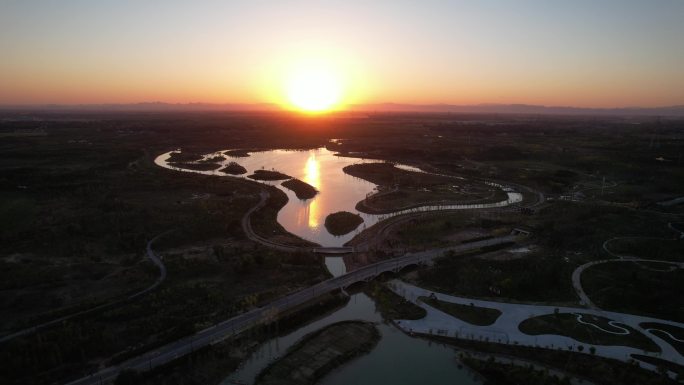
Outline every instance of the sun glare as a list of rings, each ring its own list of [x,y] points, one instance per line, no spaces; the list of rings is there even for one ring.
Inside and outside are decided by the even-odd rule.
[[[289,78],[286,87],[287,96],[289,101],[292,106],[300,110],[313,113],[329,111],[335,108],[340,102],[342,95],[342,87],[339,78],[331,71],[325,68],[303,68],[292,74]]]

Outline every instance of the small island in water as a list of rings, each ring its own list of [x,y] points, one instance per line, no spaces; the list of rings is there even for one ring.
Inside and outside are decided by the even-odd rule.
[[[325,228],[332,234],[338,236],[344,235],[356,229],[363,222],[363,218],[360,215],[345,211],[341,211],[339,212],[333,213],[327,216],[325,220]]]
[[[373,323],[358,321],[343,321],[329,326],[309,334],[290,348],[284,356],[267,367],[257,376],[256,384],[261,385],[314,384],[326,374],[342,364],[360,355],[370,352],[380,339],[380,333]]]
[[[237,175],[244,174],[247,172],[246,168],[235,162],[231,161],[228,165],[220,170],[221,172],[233,175]]]
[[[282,180],[291,179],[291,177],[287,175],[277,171],[273,170],[266,170],[260,169],[262,170],[256,170],[253,174],[248,176],[248,178],[259,180],[271,181],[278,180]]]
[[[307,183],[302,181],[294,178],[281,183],[281,185],[295,192],[296,196],[300,199],[304,200],[314,198],[318,192],[315,188]]]
[[[248,150],[237,149],[235,150],[229,150],[222,152],[226,155],[232,157],[249,157],[250,155],[248,151]]]

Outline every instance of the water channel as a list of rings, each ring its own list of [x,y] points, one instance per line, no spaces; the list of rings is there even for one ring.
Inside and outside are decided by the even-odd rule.
[[[330,324],[346,320],[362,320],[376,322],[382,337],[377,346],[369,353],[359,357],[333,371],[319,381],[318,385],[369,385],[386,384],[401,385],[424,384],[449,384],[468,385],[481,384],[480,380],[468,369],[459,364],[456,350],[452,347],[422,339],[410,337],[391,325],[384,323],[381,316],[376,310],[374,301],[363,293],[352,294],[348,303],[340,309],[285,336],[272,339],[262,344],[245,360],[240,368],[223,381],[221,385],[243,384],[252,384],[257,374],[271,362],[282,356],[290,346],[307,334]]]
[[[522,194],[512,191],[507,191],[507,199],[492,203],[445,205],[428,205],[386,214],[377,215],[358,212],[355,208],[357,203],[377,190],[376,185],[363,179],[346,174],[343,170],[345,166],[362,163],[376,163],[381,161],[339,156],[326,148],[319,148],[308,150],[275,150],[252,152],[246,157],[228,157],[221,151],[205,155],[205,158],[221,155],[228,159],[221,161],[221,167],[235,161],[247,169],[247,173],[239,177],[244,178],[259,169],[275,170],[301,180],[316,188],[319,192],[314,198],[305,200],[298,199],[294,192],[280,185],[281,181],[267,181],[262,183],[273,185],[287,194],[288,202],[279,212],[277,220],[287,231],[302,238],[319,244],[325,247],[341,247],[358,233],[380,221],[389,217],[417,211],[434,211],[448,209],[477,209],[503,207],[522,200]],[[341,236],[336,236],[329,233],[324,225],[326,216],[337,211],[347,211],[359,214],[365,220],[356,230]],[[228,176],[218,169],[210,171],[200,171],[179,168],[167,163],[172,151],[157,156],[155,163],[159,166],[180,171],[193,172],[207,175]],[[412,172],[424,172],[417,168],[405,165],[396,166]],[[493,189],[503,187],[489,183]],[[463,179],[454,177],[454,184]]]
[[[324,246],[341,246],[359,232],[385,218],[411,211],[428,211],[446,209],[464,209],[502,207],[522,200],[522,194],[507,190],[508,200],[494,203],[439,206],[426,206],[385,215],[375,215],[360,213],[355,210],[356,203],[375,191],[377,186],[365,180],[343,173],[342,168],[348,165],[380,161],[343,157],[323,148],[304,151],[278,150],[253,152],[247,157],[229,157],[221,162],[222,166],[234,160],[249,171],[242,178],[260,169],[276,170],[303,181],[315,187],[319,192],[316,197],[302,201],[293,192],[279,185],[283,181],[263,182],[277,187],[287,194],[289,201],[278,213],[278,222],[291,233]],[[452,347],[422,339],[410,337],[389,324],[384,323],[372,299],[362,293],[352,294],[348,303],[340,309],[289,334],[269,340],[259,346],[242,364],[240,368],[225,379],[222,385],[239,384],[252,384],[257,374],[271,362],[282,356],[290,346],[307,334],[327,325],[345,320],[362,320],[376,322],[382,336],[377,346],[368,354],[355,359],[330,373],[321,380],[318,384],[331,385],[345,384],[372,385],[383,383],[397,385],[420,384],[455,384],[468,385],[482,383],[468,369],[460,365],[457,359],[457,351]],[[358,212],[365,222],[357,230],[343,236],[332,236],[325,228],[323,224],[327,215],[338,211]],[[177,168],[167,162],[172,153],[168,152],[157,157],[155,164],[166,168],[210,175],[227,176],[219,171],[198,171]],[[341,257],[326,258],[326,266],[335,277],[347,272]],[[413,167],[397,165],[409,171],[423,172]],[[223,155],[222,151],[204,157]],[[491,184],[496,188],[504,187]]]

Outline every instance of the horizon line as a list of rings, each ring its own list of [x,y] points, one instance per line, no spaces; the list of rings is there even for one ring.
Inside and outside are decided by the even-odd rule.
[[[542,105],[519,103],[495,103],[461,104],[438,103],[420,104],[392,102],[379,102],[377,103],[361,103],[344,105],[339,108],[333,109],[322,114],[383,112],[470,113],[549,114],[593,114],[591,113],[621,115],[630,114],[643,115],[647,114],[684,116],[684,104],[651,107],[633,106],[607,107],[586,107],[555,105]],[[0,111],[61,111],[94,111],[99,110],[103,112],[175,112],[192,111],[196,112],[205,111],[284,112],[297,112],[297,110],[285,108],[281,104],[270,102],[238,103],[176,102],[146,101],[146,102],[114,103],[66,103],[0,104]]]

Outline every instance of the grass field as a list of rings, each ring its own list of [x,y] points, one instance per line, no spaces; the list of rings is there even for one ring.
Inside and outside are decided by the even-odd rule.
[[[644,269],[639,265],[631,263],[608,263],[601,265],[596,265],[583,272],[582,279],[583,287],[594,303],[603,309],[636,314],[641,314],[680,322],[684,322],[684,300],[680,294],[684,289],[684,270],[680,269],[672,271],[656,271]]]
[[[426,304],[471,324],[481,326],[485,326],[492,325],[498,319],[501,314],[499,310],[495,309],[480,307],[472,305],[464,305],[447,302],[428,297],[420,297],[419,300]]]
[[[602,331],[593,326],[578,322],[576,314],[560,313],[541,316],[531,318],[524,321],[518,326],[522,332],[531,335],[556,334],[569,337],[586,344],[593,345],[627,346],[651,352],[656,352],[660,351],[659,347],[649,339],[636,330],[624,325],[619,325],[628,330],[630,334],[615,334]],[[589,322],[609,331],[620,332],[620,330],[608,324],[608,320],[603,317],[584,315],[582,320]]]

